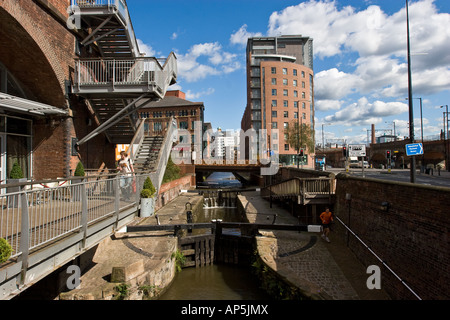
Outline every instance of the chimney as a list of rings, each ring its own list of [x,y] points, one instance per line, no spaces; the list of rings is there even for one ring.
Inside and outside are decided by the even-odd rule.
[[[375,126],[376,125],[372,124],[371,137],[371,143],[374,144],[376,143],[375,132]]]

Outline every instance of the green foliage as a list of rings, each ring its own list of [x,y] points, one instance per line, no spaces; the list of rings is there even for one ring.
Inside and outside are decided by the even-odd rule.
[[[74,174],[74,176],[85,176],[84,166],[83,166],[82,162],[79,162],[76,167]]]
[[[114,288],[118,293],[117,300],[124,300],[129,294],[129,285],[125,283],[123,283],[114,287]]]
[[[307,153],[305,150],[305,153],[309,154],[314,152],[315,139],[314,136],[314,131],[310,125],[305,123],[301,124],[297,121],[293,120],[289,125],[284,131],[284,135],[285,134],[289,135],[287,141],[291,147],[298,151],[303,147],[307,147]]]
[[[163,183],[166,183],[180,178],[181,176],[181,169],[172,161],[171,157],[169,157],[165,171],[163,179]]]
[[[153,197],[156,192],[156,189],[153,184],[150,178],[151,177],[147,177],[144,182],[143,187],[143,188],[140,194],[141,198],[149,198]]]
[[[24,175],[22,169],[17,161],[13,164],[10,174],[10,179],[20,179],[24,178]]]
[[[140,197],[143,198],[151,198],[153,195],[154,194],[150,191],[152,190],[146,189],[142,189],[140,193]]]
[[[12,250],[12,249],[9,243],[5,239],[1,238],[0,239],[0,264],[8,260],[11,254]]]
[[[161,290],[158,286],[154,285],[142,285],[138,287],[138,290],[139,294],[143,294],[143,299],[149,299],[157,295]]]
[[[186,258],[183,254],[183,253],[178,250],[177,251],[172,253],[171,257],[172,259],[175,258],[175,264],[176,270],[177,272],[181,272],[182,268],[185,264],[186,260]]]

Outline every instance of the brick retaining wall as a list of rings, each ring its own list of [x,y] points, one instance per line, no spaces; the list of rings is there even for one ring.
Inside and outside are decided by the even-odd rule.
[[[417,294],[423,299],[450,299],[450,290],[448,286],[450,279],[449,271],[450,265],[449,231],[450,217],[447,207],[450,196],[450,188],[435,187],[413,184],[352,177],[345,174],[338,174],[337,179],[335,214],[346,224]],[[414,295],[396,278],[351,234],[348,238],[350,248],[365,265],[377,265],[381,268],[383,288],[390,294],[393,299],[417,299]],[[333,229],[336,233],[346,238],[346,229],[337,221]],[[387,211],[382,209],[382,202],[390,203]],[[346,194],[351,195],[351,201],[346,201]]]

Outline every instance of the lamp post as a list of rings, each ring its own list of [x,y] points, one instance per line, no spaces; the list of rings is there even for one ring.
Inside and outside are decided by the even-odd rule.
[[[408,71],[408,91],[409,113],[409,129],[410,139],[411,143],[414,143],[414,129],[413,106],[412,87],[411,64],[410,41],[409,18],[408,0],[406,0],[406,9],[407,31],[407,49]],[[410,165],[410,182],[415,184],[416,179],[415,164],[416,166],[415,156],[412,155]]]
[[[448,147],[447,149],[448,143],[448,105],[446,105],[446,111],[443,115],[444,142],[445,150],[445,164],[447,171],[450,171],[448,167]],[[440,106],[440,108],[443,108],[445,106]]]

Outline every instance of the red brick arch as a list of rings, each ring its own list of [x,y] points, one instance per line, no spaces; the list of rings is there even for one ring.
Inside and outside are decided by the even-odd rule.
[[[26,4],[20,1],[2,1],[0,9],[0,36],[3,48],[0,51],[0,60],[6,67],[39,101],[62,108],[65,104],[64,93],[64,81],[66,77],[62,64],[57,55],[59,51],[50,35],[58,30],[52,30],[51,25],[56,23],[48,19],[48,17],[41,14],[41,9],[28,0]]]

